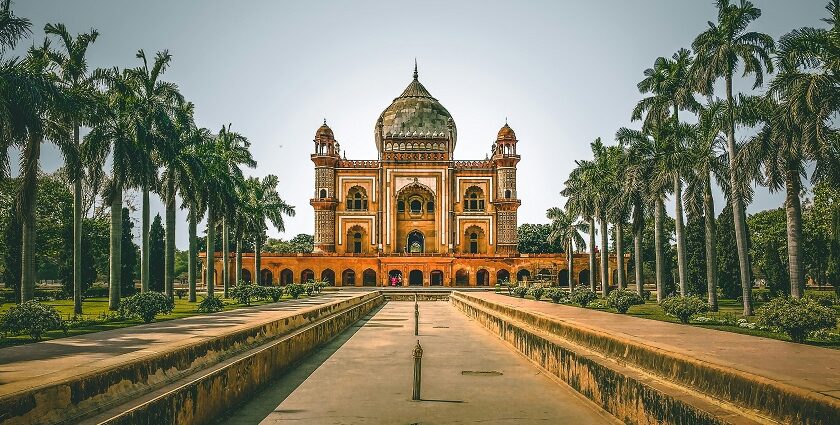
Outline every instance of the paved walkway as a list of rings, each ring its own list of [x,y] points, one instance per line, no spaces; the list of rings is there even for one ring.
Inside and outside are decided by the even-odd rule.
[[[169,348],[174,345],[189,344],[202,339],[218,335],[222,331],[230,331],[259,322],[293,315],[299,309],[355,296],[359,294],[326,293],[315,297],[217,313],[210,315],[203,315],[105,331],[0,349],[0,396],[26,388],[45,384],[100,368],[123,363],[132,359]]]
[[[751,373],[799,387],[823,393],[840,399],[840,350],[836,350],[759,337],[634,317],[588,309],[518,298],[495,293],[471,293],[470,295],[498,303],[510,305],[518,309],[543,313],[563,320],[629,338],[650,346],[658,347],[729,368]]]
[[[300,424],[465,423],[545,423],[604,424],[612,421],[570,389],[550,379],[482,327],[469,319],[446,302],[420,302],[421,319],[419,338],[413,335],[413,302],[389,302],[359,327],[324,349],[327,353],[316,353],[292,372],[262,392],[270,397],[259,397],[232,413],[223,424],[270,424],[290,422]],[[422,402],[411,402],[413,367],[412,350],[418,338],[423,346]]]

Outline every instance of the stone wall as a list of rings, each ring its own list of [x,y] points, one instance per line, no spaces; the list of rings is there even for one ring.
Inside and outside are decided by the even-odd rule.
[[[626,423],[644,424],[655,423],[711,424],[722,423],[787,423],[832,424],[840,423],[840,403],[829,397],[749,374],[716,366],[709,363],[648,346],[643,343],[539,314],[520,310],[483,300],[461,292],[454,292],[449,300],[465,314],[482,324],[539,366]]]
[[[48,424],[72,422],[124,403],[179,380],[283,335],[373,300],[383,301],[382,297],[377,291],[316,306],[303,308],[295,315],[256,323],[251,326],[220,333],[215,337],[189,343],[174,344],[145,355],[140,354],[131,360],[117,365],[74,376],[63,381],[30,388],[0,398],[0,422],[11,424]]]

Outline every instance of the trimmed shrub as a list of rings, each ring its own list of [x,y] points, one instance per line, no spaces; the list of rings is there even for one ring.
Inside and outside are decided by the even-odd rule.
[[[823,306],[808,298],[799,299],[791,298],[776,298],[758,309],[756,323],[760,326],[766,326],[788,334],[793,341],[800,343],[804,341],[809,333],[836,327],[837,321],[837,314],[832,308]]]
[[[697,296],[688,296],[684,297],[678,296],[671,296],[661,301],[660,305],[665,312],[670,315],[678,318],[682,323],[687,324],[693,315],[706,312],[709,310],[708,304],[702,299]]]
[[[541,299],[545,292],[544,288],[540,286],[537,286],[529,290],[529,294],[536,300],[538,301]]]
[[[597,294],[596,294],[587,287],[582,285],[574,288],[570,295],[570,300],[575,303],[580,305],[581,307],[585,307],[597,298]]]
[[[212,313],[221,311],[225,308],[221,297],[211,296],[203,298],[198,306],[197,311],[204,313]]]
[[[299,298],[299,296],[305,292],[304,285],[296,283],[291,283],[285,287],[285,293],[289,295],[291,298],[295,299]]]
[[[0,330],[4,335],[9,334],[16,335],[27,333],[32,341],[39,341],[43,333],[50,330],[62,329],[66,334],[67,328],[66,324],[62,319],[60,315],[53,306],[45,305],[35,300],[31,300],[19,305],[14,306],[5,313],[0,320]]]
[[[568,301],[568,293],[564,290],[560,288],[550,288],[546,290],[544,295],[550,299],[555,303],[559,303],[563,302],[564,303]]]
[[[281,287],[274,286],[266,288],[267,292],[267,295],[271,298],[273,302],[278,302],[282,297],[284,293],[284,289]]]
[[[606,300],[608,306],[615,309],[617,312],[623,314],[627,312],[632,305],[641,305],[645,303],[641,296],[637,292],[624,289],[622,290],[615,290],[609,293]]]
[[[826,307],[831,307],[837,304],[837,295],[832,292],[813,292],[805,295],[805,298],[811,300],[820,305]]]
[[[145,323],[149,323],[153,321],[158,314],[166,314],[171,313],[174,308],[174,301],[161,292],[149,291],[148,292],[136,294],[123,299],[120,303],[119,308],[120,316],[127,318],[131,317],[140,319]]]
[[[527,293],[528,293],[528,289],[526,287],[520,286],[516,286],[518,287],[513,288],[513,295],[514,295],[520,298],[524,298]]]
[[[231,297],[237,300],[237,303],[248,306],[250,306],[252,297],[255,297],[256,293],[258,290],[256,285],[249,284],[244,282],[241,282],[231,289],[230,293]]]
[[[313,281],[310,281],[303,285],[304,286],[304,290],[307,296],[311,296],[316,289],[317,284]]]

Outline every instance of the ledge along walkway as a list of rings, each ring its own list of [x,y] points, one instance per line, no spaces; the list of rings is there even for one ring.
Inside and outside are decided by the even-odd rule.
[[[732,369],[757,375],[772,380],[840,399],[840,350],[824,348],[761,337],[635,317],[588,309],[485,292],[469,294],[498,304],[505,304],[519,310],[541,313],[560,320],[632,340],[650,346]]]
[[[296,368],[312,374],[299,378],[285,376],[270,384],[260,395],[228,414],[220,424],[270,424],[292,422],[296,424],[470,423],[487,422],[497,424],[541,423],[593,425],[618,422],[566,386],[551,379],[481,326],[464,315],[448,302],[420,302],[420,336],[414,336],[414,302],[388,302],[383,307],[351,329],[324,348],[326,355],[315,353]],[[418,338],[423,348],[421,401],[412,401],[413,350]]]
[[[22,345],[0,349],[0,396],[55,382],[78,375],[119,364],[154,353],[164,352],[173,348],[216,336],[220,333],[248,327],[256,322],[292,316],[300,309],[353,297],[355,294],[326,293],[316,296],[211,314],[164,321]]]

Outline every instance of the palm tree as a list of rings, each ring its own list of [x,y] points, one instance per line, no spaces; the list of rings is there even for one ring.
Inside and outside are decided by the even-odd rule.
[[[560,195],[567,197],[566,209],[572,213],[583,217],[588,225],[589,245],[589,281],[590,289],[594,292],[596,288],[596,255],[594,250],[596,245],[595,206],[594,199],[597,194],[594,187],[593,166],[592,161],[576,161],[576,167],[570,174]]]
[[[615,181],[613,173],[612,154],[609,148],[605,147],[599,137],[590,145],[594,156],[593,161],[583,162],[578,166],[581,168],[584,185],[584,193],[589,194],[594,212],[593,217],[598,219],[601,242],[600,277],[602,288],[602,293],[605,297],[609,291],[608,235],[607,230],[607,221],[611,206]],[[591,232],[590,239],[594,238]],[[591,231],[594,226],[589,226]]]
[[[722,136],[726,106],[721,100],[711,100],[700,109],[698,122],[693,128],[688,147],[692,168],[686,175],[687,184],[685,194],[686,208],[690,214],[704,217],[707,286],[709,307],[713,312],[718,310],[717,294],[718,280],[716,246],[716,228],[714,200],[712,194],[712,176],[724,188],[724,192],[728,194],[728,160],[725,150],[725,140]],[[699,204],[696,200],[703,200]]]
[[[621,146],[611,146],[609,150],[612,182],[613,186],[611,189],[615,195],[610,203],[609,218],[614,223],[613,228],[615,240],[616,264],[616,279],[618,289],[625,290],[626,284],[624,262],[624,225],[627,221],[629,217],[631,203],[629,194],[625,193],[625,186],[626,172],[631,165],[629,153]]]
[[[52,65],[48,58],[49,40],[45,40],[43,46],[30,48],[27,56],[21,64],[21,73],[24,77],[18,83],[24,83],[25,87],[19,87],[21,97],[17,99],[15,118],[18,127],[16,140],[21,147],[20,169],[21,184],[17,198],[17,208],[22,220],[21,275],[21,302],[33,299],[37,270],[35,255],[36,227],[35,213],[38,185],[39,164],[41,144],[48,139],[65,152],[69,137],[65,127],[61,125],[60,120],[63,113],[71,108],[70,96],[59,86],[57,76],[51,70]]]
[[[730,160],[730,197],[732,205],[743,297],[744,315],[752,315],[752,283],[747,241],[747,234],[743,196],[737,192],[739,175],[734,163],[737,157],[737,148],[735,140],[736,117],[733,90],[733,75],[738,68],[739,62],[743,62],[744,75],[755,74],[754,89],[763,84],[763,71],[774,72],[770,56],[774,49],[774,41],[772,37],[759,32],[747,31],[750,23],[761,16],[761,11],[748,1],[741,0],[740,4],[734,4],[729,0],[717,0],[718,18],[716,23],[710,22],[708,29],[697,36],[692,45],[697,57],[692,73],[696,79],[698,90],[705,95],[711,95],[713,91],[713,84],[719,78],[723,77],[725,81],[727,112],[725,131],[727,139],[727,149]]]
[[[680,49],[671,59],[659,58],[654,62],[654,67],[644,71],[645,78],[638,84],[639,92],[653,94],[638,103],[633,112],[632,119],[637,120],[642,118],[642,114],[647,113],[644,120],[646,127],[671,118],[679,126],[679,114],[680,110],[696,111],[699,105],[695,98],[689,76],[689,72],[694,60],[689,49]],[[678,272],[681,296],[685,294],[687,275],[685,245],[683,207],[681,194],[682,190],[682,168],[677,168],[667,175],[673,183],[673,187],[675,206],[675,224],[678,264]],[[678,137],[681,133],[673,133],[672,147],[673,159],[683,152],[683,141]]]
[[[166,122],[165,129],[167,143],[161,149],[160,157],[165,169],[162,175],[166,222],[165,261],[164,279],[166,296],[173,297],[175,250],[175,233],[176,197],[179,192],[183,198],[191,198],[195,196],[193,182],[197,181],[203,165],[196,149],[197,145],[204,141],[204,134],[196,128],[193,117],[194,107],[192,103],[187,102],[180,105],[174,110],[171,122]],[[193,203],[188,201],[184,203],[189,207]]]
[[[262,284],[260,275],[261,265],[261,250],[266,238],[265,233],[267,229],[266,221],[270,222],[279,231],[285,231],[283,215],[294,216],[295,212],[294,208],[281,199],[277,191],[278,178],[273,175],[269,175],[261,180],[257,178],[249,178],[246,182],[247,202],[244,208],[248,215],[249,233],[254,237],[255,259],[255,284]]]
[[[73,137],[72,143],[62,143],[65,166],[69,178],[73,185],[73,267],[74,315],[82,315],[81,252],[82,218],[82,185],[85,168],[81,162],[80,130],[81,124],[90,124],[93,113],[92,108],[95,104],[95,98],[99,95],[97,84],[100,74],[96,71],[92,75],[88,74],[86,55],[89,45],[97,39],[98,33],[94,28],[73,38],[64,25],[60,24],[47,24],[44,29],[46,34],[58,37],[62,43],[63,51],[47,50],[46,54],[56,68],[58,81],[62,89],[71,94],[70,98],[74,101],[67,110],[68,116],[63,119],[65,125],[69,127]]]
[[[160,133],[159,128],[161,122],[167,120],[170,112],[184,100],[176,85],[160,80],[161,75],[165,72],[173,58],[166,50],[157,53],[150,68],[145,52],[141,48],[135,56],[142,61],[143,65],[125,70],[135,95],[134,114],[136,143],[141,146],[145,154],[134,159],[143,167],[138,177],[138,185],[142,192],[141,243],[141,291],[148,291],[150,275],[149,263],[150,191],[155,187],[159,160],[156,156],[166,142]]]
[[[121,251],[123,191],[136,183],[139,170],[135,159],[144,154],[142,148],[135,143],[136,137],[133,116],[133,94],[127,74],[115,68],[106,72],[106,85],[108,89],[104,96],[105,107],[98,109],[99,113],[91,130],[85,137],[82,147],[83,162],[89,165],[92,180],[100,182],[107,157],[111,155],[111,172],[102,197],[110,204],[109,297],[109,309],[118,310],[120,300],[121,276]]]
[[[631,171],[635,180],[633,190],[638,191],[634,215],[637,244],[637,252],[641,251],[641,231],[643,227],[643,219],[641,209],[641,204],[648,204],[653,208],[655,243],[655,276],[657,291],[657,301],[661,301],[664,297],[665,257],[663,242],[664,201],[669,186],[665,167],[662,163],[662,158],[667,156],[667,141],[670,137],[670,120],[663,123],[656,121],[652,121],[644,130],[635,130],[621,127],[616,134],[616,140],[628,150],[628,157],[632,159],[634,164]]]
[[[615,135],[621,147],[625,149],[625,163],[623,184],[619,191],[624,203],[632,208],[632,228],[634,244],[634,262],[635,278],[638,294],[643,296],[644,290],[642,252],[643,233],[645,225],[645,211],[649,198],[648,192],[651,179],[652,168],[646,156],[647,150],[634,145],[628,139],[619,135],[630,130],[623,128]],[[649,139],[639,134],[640,142],[644,146],[648,143]]]
[[[804,295],[804,278],[801,194],[806,162],[813,161],[816,165],[811,181],[816,184],[825,181],[830,168],[837,165],[832,154],[834,140],[818,136],[830,132],[824,120],[811,118],[817,114],[797,114],[796,109],[800,107],[809,108],[798,103],[808,101],[801,98],[796,84],[789,84],[800,79],[811,80],[810,76],[787,68],[777,77],[785,80],[785,84],[776,86],[770,94],[760,99],[757,109],[757,117],[763,124],[756,135],[745,144],[739,153],[738,163],[759,182],[774,192],[784,189],[786,193],[785,206],[787,226],[787,246],[791,297],[800,298]],[[745,111],[744,116],[749,121],[749,111]],[[800,74],[796,76],[787,75],[791,73]]]
[[[204,153],[206,160],[206,174],[204,191],[207,202],[207,258],[206,277],[208,296],[213,295],[215,281],[215,234],[217,221],[224,211],[227,204],[236,197],[236,182],[244,179],[240,166],[256,167],[256,162],[249,151],[250,143],[244,136],[230,130],[230,123],[227,127],[223,126],[214,140],[208,146]]]
[[[840,86],[837,82],[840,77],[840,51],[840,0],[831,0],[826,6],[829,16],[823,20],[830,28],[800,28],[780,37],[777,63],[782,70],[771,82],[771,98],[765,100],[765,124],[754,142],[757,148],[760,143],[767,143],[769,138],[774,144],[774,151],[764,153],[754,152],[746,156],[763,162],[764,178],[771,190],[780,190],[783,181],[787,194],[786,201],[788,257],[792,296],[799,297],[804,293],[804,274],[802,262],[801,229],[801,207],[799,197],[801,178],[804,174],[803,161],[812,161],[815,166],[811,179],[815,182],[831,179],[837,182],[840,175],[840,144],[831,125],[833,116],[840,110]]]
[[[548,210],[546,215],[550,221],[551,231],[548,237],[548,242],[552,244],[559,239],[564,247],[567,257],[567,265],[569,284],[569,290],[574,289],[574,272],[573,261],[575,246],[579,249],[586,249],[586,244],[581,234],[587,232],[587,225],[579,221],[577,215],[559,208],[553,207]]]

